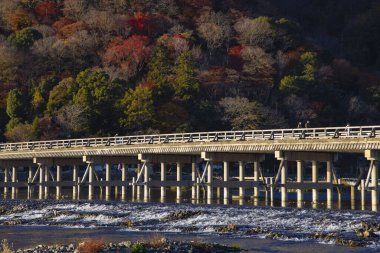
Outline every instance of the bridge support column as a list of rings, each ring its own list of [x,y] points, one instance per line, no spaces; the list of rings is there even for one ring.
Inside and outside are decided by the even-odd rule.
[[[177,165],[177,182],[181,182],[182,180],[182,164],[178,162]],[[181,186],[177,186],[176,190],[177,192],[177,200],[181,199],[182,195]]]
[[[224,161],[223,164],[224,173],[223,178],[225,182],[228,182],[229,180],[229,163],[228,161]],[[228,200],[230,196],[229,195],[229,187],[224,187],[224,199],[227,200]]]
[[[297,182],[299,183],[303,183],[304,174],[304,170],[303,163],[301,160],[297,160]],[[304,197],[304,193],[302,189],[297,189],[297,203],[299,208],[302,208],[303,204]]]
[[[378,173],[379,161],[377,160],[375,161],[374,161],[371,175],[371,179],[372,185],[371,183],[372,189],[372,210],[374,211],[378,211]]]
[[[73,179],[74,185],[72,191],[73,189],[73,194],[72,198],[75,199],[77,198],[77,191],[78,185],[75,184],[80,182],[78,182],[78,169],[77,165],[73,165]]]
[[[192,198],[193,200],[196,199],[196,184],[197,174],[197,170],[196,163],[194,162],[191,163],[192,173],[191,171],[192,179]]]
[[[332,184],[332,160],[327,160],[326,163],[326,179],[327,183]],[[327,194],[326,198],[327,202],[327,208],[331,208],[332,206],[333,195],[332,186],[331,185],[328,189],[327,187]]]
[[[13,183],[12,188],[12,199],[15,199],[16,197],[16,193],[18,189],[15,185],[17,182],[17,168],[16,166],[12,166],[12,185]]]
[[[49,195],[49,185],[48,185],[50,180],[49,175],[50,177],[49,172],[49,166],[45,165],[45,169],[44,167],[45,171],[44,173],[45,181],[45,188],[44,186],[45,190],[45,199],[47,199]]]
[[[28,198],[29,200],[32,196],[32,189],[33,189],[31,185],[31,183],[33,176],[33,170],[32,166],[29,166],[28,171],[28,183],[27,192]]]
[[[111,189],[110,182],[111,176],[110,163],[106,163],[105,166],[105,176],[106,184],[105,188],[106,192],[105,194],[106,196],[105,195],[106,200],[110,200],[109,199],[111,195]]]
[[[318,172],[317,161],[313,160],[312,163],[312,183],[318,183]],[[318,200],[318,189],[312,189],[312,202],[315,204],[317,204]]]
[[[62,187],[61,189],[62,173],[62,169],[60,165],[57,165],[56,168],[57,172],[56,177],[57,186],[56,187],[56,198],[59,199],[61,198],[61,191]]]
[[[365,179],[362,179],[361,182],[360,186],[361,198],[361,204],[362,210],[365,210]]]
[[[281,171],[281,196],[282,206],[286,207],[287,205],[288,197],[286,184],[287,180],[288,168],[287,164],[287,160],[284,160],[283,167]]]
[[[149,182],[150,168],[151,164],[147,162],[144,170],[144,201],[148,201],[150,196],[149,195],[149,188],[148,184]]]
[[[88,166],[88,197],[89,200],[92,200],[94,195],[94,185],[93,187],[94,177],[93,164],[91,163],[89,163]]]
[[[166,182],[166,164],[163,162],[161,162],[161,182]],[[161,189],[161,200],[162,198],[163,202],[166,197],[166,188],[165,186],[161,186],[160,191]]]
[[[371,185],[372,205],[372,211],[378,211],[378,171],[380,156],[380,151],[374,150],[365,150],[365,157],[369,160],[371,161],[372,167],[371,169],[370,167],[371,176],[370,174],[371,180]]]
[[[213,185],[212,187],[213,179],[213,162],[211,161],[209,161],[208,166],[209,167],[204,169],[207,169],[207,184],[207,202],[211,203],[213,198]]]
[[[122,163],[122,185],[121,190],[122,200],[125,200],[126,196],[126,192],[127,176],[127,167],[125,163]]]
[[[136,199],[139,200],[141,199],[141,187],[142,186],[138,185],[136,187]],[[142,168],[141,167],[141,163],[138,163],[137,165],[137,169],[138,173],[136,174],[139,174],[140,173]],[[137,179],[136,180],[137,182]]]
[[[244,163],[243,161],[239,161],[239,181],[242,182],[244,181],[245,174],[245,170]],[[245,196],[245,191],[244,187],[239,187],[239,196],[240,198],[244,198]]]
[[[40,175],[39,180],[39,199],[43,199],[44,193],[44,175],[45,169],[43,165],[40,165],[39,168],[40,171],[39,172]]]
[[[4,170],[4,182],[7,183],[9,182],[9,171],[7,167],[5,167]],[[7,197],[8,193],[8,188],[6,185],[4,188],[4,197]]]
[[[259,180],[258,165],[259,165],[257,160],[256,159],[253,163],[253,173],[254,181],[258,182]],[[253,196],[254,198],[258,198],[259,194],[259,189],[258,187],[254,187]]]

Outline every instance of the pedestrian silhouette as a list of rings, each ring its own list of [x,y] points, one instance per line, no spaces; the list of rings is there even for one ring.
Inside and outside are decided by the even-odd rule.
[[[299,122],[297,126],[297,128],[302,128],[302,122]]]
[[[305,124],[305,128],[309,128],[310,126],[310,122],[308,120]]]

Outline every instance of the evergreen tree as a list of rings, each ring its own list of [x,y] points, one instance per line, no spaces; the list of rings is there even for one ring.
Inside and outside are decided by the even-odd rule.
[[[147,74],[147,79],[153,82],[155,87],[153,93],[155,99],[157,100],[160,98],[168,96],[171,93],[169,84],[170,66],[167,50],[164,46],[157,46],[153,52],[148,66],[149,70]]]
[[[194,99],[196,95],[199,90],[199,84],[196,78],[196,74],[194,68],[193,60],[189,51],[186,51],[178,56],[175,68],[175,85],[174,83],[175,96],[184,101],[188,102]]]

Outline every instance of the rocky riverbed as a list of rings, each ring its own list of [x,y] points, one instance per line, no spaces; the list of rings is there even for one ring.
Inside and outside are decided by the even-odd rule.
[[[0,226],[56,226],[68,228],[86,228],[90,229],[109,228],[119,231],[133,231],[165,233],[176,232],[217,236],[226,234],[241,238],[264,238],[276,240],[305,241],[342,245],[353,247],[366,247],[374,249],[380,249],[380,214],[367,211],[327,210],[286,208],[222,206],[175,204],[140,203],[88,201],[47,200],[43,201],[31,200],[5,200],[0,203]]]

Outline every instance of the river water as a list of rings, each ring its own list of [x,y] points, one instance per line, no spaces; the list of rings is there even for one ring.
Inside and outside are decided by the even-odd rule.
[[[316,206],[311,205],[307,193],[304,208],[296,208],[297,204],[290,200],[287,208],[279,207],[280,202],[269,203],[262,198],[258,201],[253,201],[248,198],[244,201],[233,201],[224,206],[224,202],[216,201],[210,205],[201,202],[194,204],[188,199],[189,193],[185,193],[181,202],[176,204],[175,191],[169,191],[164,203],[160,203],[157,190],[152,190],[152,197],[149,203],[145,203],[135,200],[129,195],[125,201],[119,201],[118,197],[107,201],[99,196],[94,200],[70,200],[70,190],[63,192],[66,199],[60,200],[23,200],[24,192],[19,193],[20,200],[1,200],[0,205],[5,207],[12,206],[16,211],[0,215],[0,239],[5,239],[14,244],[14,248],[23,248],[43,244],[72,243],[87,237],[101,238],[115,242],[129,240],[140,240],[152,233],[159,233],[173,239],[188,240],[200,239],[205,241],[229,244],[238,244],[249,252],[380,252],[380,233],[376,232],[376,237],[365,239],[359,239],[355,232],[362,227],[362,223],[380,223],[380,213],[368,211],[369,207],[362,209],[358,202],[353,207],[348,195],[343,195],[341,203],[335,202],[331,209],[327,209],[321,193],[321,202]],[[338,246],[333,243],[336,238],[359,241],[363,247],[353,248],[345,246]],[[217,228],[221,228],[229,224],[236,224],[237,231],[222,232]],[[167,218],[178,212],[187,213],[186,217],[175,219]],[[332,234],[331,238],[316,238],[315,234]],[[81,196],[85,198],[87,192],[82,192]],[[49,197],[54,198],[53,194]]]

